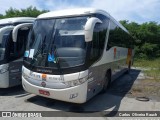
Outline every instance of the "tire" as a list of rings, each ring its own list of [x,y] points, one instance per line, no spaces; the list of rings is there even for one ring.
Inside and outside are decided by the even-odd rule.
[[[108,74],[106,74],[103,86],[101,93],[106,93],[106,92],[108,89],[110,85],[111,80],[111,76],[109,72],[106,73]]]

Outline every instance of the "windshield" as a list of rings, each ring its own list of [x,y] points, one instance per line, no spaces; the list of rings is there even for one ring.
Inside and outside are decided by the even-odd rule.
[[[87,17],[75,17],[73,18],[52,19],[41,20],[37,20],[34,25],[32,30],[29,35],[29,38],[26,53],[25,51],[25,56],[24,60],[30,63],[31,65],[38,66],[46,67],[57,68],[57,63],[61,68],[65,68],[78,66],[84,64],[85,59],[86,49],[84,34],[84,27],[86,23],[87,19]]]
[[[0,24],[0,28],[2,28],[8,26],[13,26],[13,24],[9,23],[5,23],[7,24]]]
[[[8,31],[7,31],[3,34],[2,39],[1,41],[0,39],[0,61],[4,60],[5,52],[5,44],[6,44],[11,31],[12,30]]]

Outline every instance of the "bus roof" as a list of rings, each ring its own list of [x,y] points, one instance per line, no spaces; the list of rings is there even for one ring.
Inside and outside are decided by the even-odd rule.
[[[108,17],[115,23],[125,31],[128,33],[129,33],[125,27],[124,27],[110,15],[110,14],[103,10],[92,8],[76,8],[72,9],[66,9],[53,11],[45,13],[42,14],[38,16],[38,19],[53,18],[60,17],[64,17],[68,16],[66,17],[74,16],[78,16],[92,14],[97,13],[102,14]]]
[[[105,14],[107,16],[108,16],[110,15],[106,12],[102,10],[91,8],[75,8],[73,9],[66,9],[53,11],[45,13],[42,14],[37,17],[40,18],[49,18],[58,17],[71,16],[75,16],[86,15],[94,13],[98,13]]]
[[[32,22],[36,19],[32,17],[13,17],[15,18],[10,18],[0,19],[0,25],[3,24],[12,24],[22,22]]]

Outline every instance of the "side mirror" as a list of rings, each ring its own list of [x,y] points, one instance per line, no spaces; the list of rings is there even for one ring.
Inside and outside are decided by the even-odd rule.
[[[0,43],[1,43],[4,33],[7,31],[13,30],[14,27],[12,26],[7,26],[0,29]]]
[[[85,25],[85,30],[84,28],[85,32],[85,41],[88,42],[92,41],[93,37],[93,33],[94,29],[96,23],[101,23],[103,22],[99,19],[95,17],[92,17],[88,19]]]
[[[26,28],[30,29],[31,26],[32,28],[33,23],[23,23],[25,24],[20,24],[14,27],[16,28],[13,29],[12,36],[13,42],[17,42],[17,37],[18,31],[19,29],[26,30],[28,29]]]

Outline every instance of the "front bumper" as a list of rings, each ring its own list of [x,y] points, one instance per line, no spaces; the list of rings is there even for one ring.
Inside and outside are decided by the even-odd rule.
[[[10,87],[9,84],[9,72],[5,72],[7,73],[0,74],[0,88],[6,88]]]
[[[54,99],[68,102],[77,103],[82,103],[86,102],[87,98],[87,89],[88,83],[87,81],[84,83],[80,85],[68,88],[62,89],[55,89],[47,88],[39,86],[34,85],[30,83],[27,80],[26,81],[22,75],[22,83],[23,87],[27,92],[42,96]],[[40,94],[39,91],[40,90],[48,91],[50,94],[48,96]]]

